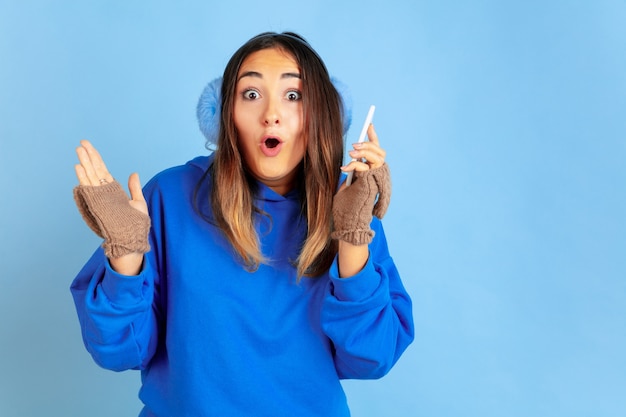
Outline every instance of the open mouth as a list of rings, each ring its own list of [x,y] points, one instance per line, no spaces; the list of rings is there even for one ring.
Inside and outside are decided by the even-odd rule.
[[[280,141],[278,139],[274,138],[267,138],[265,141],[265,145],[267,148],[272,149],[279,145]]]
[[[260,149],[263,154],[268,157],[274,157],[278,155],[281,151],[283,144],[279,137],[274,137],[268,136],[263,139],[261,144]]]

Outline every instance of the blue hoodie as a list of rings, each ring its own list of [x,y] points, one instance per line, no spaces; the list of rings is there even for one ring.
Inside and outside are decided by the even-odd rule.
[[[150,236],[151,251],[145,255],[142,271],[136,276],[123,276],[113,271],[102,249],[98,249],[76,277],[71,287],[86,347],[99,366],[116,371],[141,369],[142,385],[139,396],[145,406],[140,416],[290,416],[350,416],[340,379],[349,378],[368,379],[381,377],[387,373],[413,339],[411,303],[389,254],[381,222],[376,217],[371,224],[376,236],[369,247],[370,256],[364,269],[353,278],[339,279],[336,258],[329,271],[320,277],[297,280],[293,264],[306,233],[306,220],[301,218],[298,191],[281,196],[260,183],[255,204],[270,217],[258,215],[257,228],[263,253],[270,261],[252,273],[245,270],[219,229],[202,218],[194,209],[194,188],[211,162],[213,157],[199,157],[183,165],[161,172],[145,186],[144,192],[152,221]],[[198,195],[202,212],[211,215],[206,189]]]

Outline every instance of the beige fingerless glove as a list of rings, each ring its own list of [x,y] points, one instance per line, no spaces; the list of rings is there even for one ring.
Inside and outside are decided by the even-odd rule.
[[[80,213],[87,224],[94,232],[105,240],[102,246],[108,258],[118,258],[131,253],[145,253],[149,251],[148,235],[150,227],[150,217],[130,205],[128,197],[119,183],[115,181],[101,186],[86,186],[80,185],[74,188],[74,198]]]
[[[385,162],[381,167],[361,172],[354,172],[354,182],[349,186],[339,191],[334,197],[332,213],[334,222],[334,230],[330,236],[334,239],[339,239],[355,245],[361,245],[368,244],[372,241],[374,234],[370,227],[373,215],[379,218],[383,217],[389,205],[391,192],[391,180],[388,166]]]

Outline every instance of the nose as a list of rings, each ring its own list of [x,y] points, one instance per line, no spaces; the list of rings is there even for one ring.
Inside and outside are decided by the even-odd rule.
[[[280,124],[279,105],[277,104],[275,99],[270,99],[266,108],[265,112],[263,116],[263,121],[266,126],[272,126]]]
[[[279,119],[275,117],[269,117],[271,118],[266,118],[264,124],[270,126],[275,125],[279,125]]]

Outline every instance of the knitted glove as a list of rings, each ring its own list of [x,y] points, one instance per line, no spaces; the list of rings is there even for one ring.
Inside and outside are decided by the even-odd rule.
[[[80,185],[74,188],[74,198],[80,213],[87,224],[96,234],[105,240],[102,246],[108,258],[118,258],[131,253],[145,253],[149,251],[148,234],[150,227],[150,217],[130,205],[128,198],[119,182],[115,181],[99,186],[88,186]]]
[[[383,217],[389,205],[391,190],[391,184],[389,166],[385,163],[380,167],[366,171],[354,173],[354,182],[349,186],[339,191],[334,197],[332,210],[334,223],[334,230],[330,236],[334,239],[339,239],[355,245],[370,244],[375,233],[370,229],[373,214],[379,218]]]

